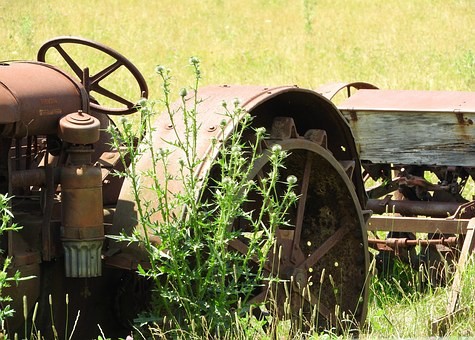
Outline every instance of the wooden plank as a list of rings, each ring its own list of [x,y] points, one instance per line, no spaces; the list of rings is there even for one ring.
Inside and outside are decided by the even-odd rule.
[[[452,314],[456,309],[459,300],[459,296],[461,291],[462,285],[462,275],[466,264],[470,256],[473,251],[475,244],[475,218],[472,218],[469,223],[463,246],[460,255],[458,263],[456,272],[454,276],[450,296],[449,303],[447,309],[447,314]]]
[[[389,111],[385,112],[369,111],[342,110],[343,114],[349,121],[362,160],[377,163],[409,164],[418,165],[440,165],[447,166],[454,165],[471,167],[475,165],[475,113],[447,112],[409,112]]]
[[[470,220],[466,219],[455,219],[433,218],[402,217],[396,216],[390,216],[372,215],[368,223],[367,230],[374,231],[386,231],[409,232],[434,233],[439,232],[445,234],[466,234],[468,224]]]
[[[461,314],[459,313],[465,309],[457,309],[462,288],[462,276],[467,262],[475,247],[475,218],[472,218],[468,224],[465,238],[460,255],[457,267],[454,276],[446,312],[446,315],[438,319],[435,320],[431,323],[432,335],[444,335],[453,319],[456,315]]]
[[[453,322],[454,318],[459,316],[464,313],[467,312],[468,308],[464,308],[456,311],[450,314],[445,315],[442,317],[431,321],[430,324],[431,330],[431,334],[435,336],[444,336],[447,332],[448,329]]]

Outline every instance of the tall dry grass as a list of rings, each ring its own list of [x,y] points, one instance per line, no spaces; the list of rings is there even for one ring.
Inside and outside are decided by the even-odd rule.
[[[383,88],[475,90],[475,36],[473,32],[475,12],[475,3],[471,0],[392,0],[384,1],[362,0],[257,0],[235,1],[220,0],[148,1],[135,0],[71,1],[66,4],[61,0],[1,0],[0,5],[0,39],[2,43],[1,59],[34,59],[39,46],[46,40],[59,35],[75,35],[99,41],[116,49],[131,59],[145,74],[151,86],[153,96],[158,94],[157,84],[153,72],[154,65],[163,64],[175,70],[181,70],[190,55],[198,55],[203,62],[204,75],[203,84],[239,83],[272,85],[293,84],[311,88],[330,82],[351,81],[369,81]],[[181,83],[180,75],[176,75],[177,83]]]

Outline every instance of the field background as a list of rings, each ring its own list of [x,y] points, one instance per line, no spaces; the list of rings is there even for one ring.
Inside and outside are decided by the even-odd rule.
[[[186,65],[190,56],[198,56],[202,62],[203,76],[202,85],[219,84],[248,84],[271,85],[294,84],[307,88],[315,88],[330,82],[366,81],[387,89],[452,90],[475,91],[475,0],[247,0],[239,1],[217,0],[169,0],[151,1],[129,0],[85,0],[75,1],[53,0],[0,0],[0,60],[34,60],[39,47],[47,40],[57,36],[70,35],[91,39],[112,47],[130,59],[143,73],[149,85],[151,99],[160,96],[160,84],[154,70],[157,63],[171,68],[174,78],[174,90],[189,84],[191,70]],[[373,286],[373,292],[380,297],[371,300],[366,333],[369,337],[392,336],[415,337],[428,335],[428,320],[437,316],[444,311],[448,291],[434,291],[422,297],[400,291],[395,294],[384,284],[377,282]],[[460,325],[458,335],[475,335],[475,312],[473,308],[467,322]],[[127,91],[133,91],[131,83],[123,82],[116,85]],[[94,65],[95,60],[86,55],[82,66]],[[470,285],[475,284],[473,272],[468,280]],[[469,294],[468,304],[473,305]],[[398,290],[395,284],[391,289]]]
[[[75,1],[53,0],[0,0],[0,40],[2,44],[0,60],[35,59],[37,50],[43,42],[56,36],[71,35],[92,39],[112,47],[130,59],[144,74],[150,86],[152,98],[159,94],[158,79],[154,73],[154,65],[161,64],[171,68],[177,83],[182,85],[187,75],[184,68],[190,55],[201,58],[204,76],[201,84],[250,84],[269,85],[294,84],[308,88],[316,88],[328,82],[367,81],[381,88],[437,90],[475,90],[475,0],[246,0],[240,1],[218,0],[168,0],[152,1],[130,0],[87,0]]]

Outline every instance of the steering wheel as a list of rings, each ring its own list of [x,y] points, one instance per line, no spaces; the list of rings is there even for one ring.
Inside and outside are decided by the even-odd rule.
[[[126,115],[137,111],[136,104],[123,96],[109,90],[101,86],[100,82],[104,79],[109,76],[122,66],[123,66],[130,72],[137,82],[140,89],[140,98],[148,98],[148,88],[145,79],[136,67],[125,57],[116,51],[102,44],[90,40],[77,37],[70,37],[66,36],[55,38],[44,43],[39,50],[37,56],[38,61],[45,62],[46,53],[52,48],[56,49],[77,77],[78,77],[88,93],[95,92],[112,100],[119,107],[109,107],[103,106],[95,102],[94,98],[90,95],[90,107],[92,111],[105,114],[114,115]],[[88,69],[80,67],[77,62],[62,48],[66,44],[84,45],[100,51],[113,58],[114,62],[109,66],[93,75],[89,75]]]

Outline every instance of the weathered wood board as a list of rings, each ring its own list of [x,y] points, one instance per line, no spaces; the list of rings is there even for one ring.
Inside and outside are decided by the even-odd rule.
[[[338,107],[348,120],[356,140],[361,159],[379,163],[454,166],[462,166],[471,167],[475,166],[475,92],[423,91],[364,90],[359,90]]]

